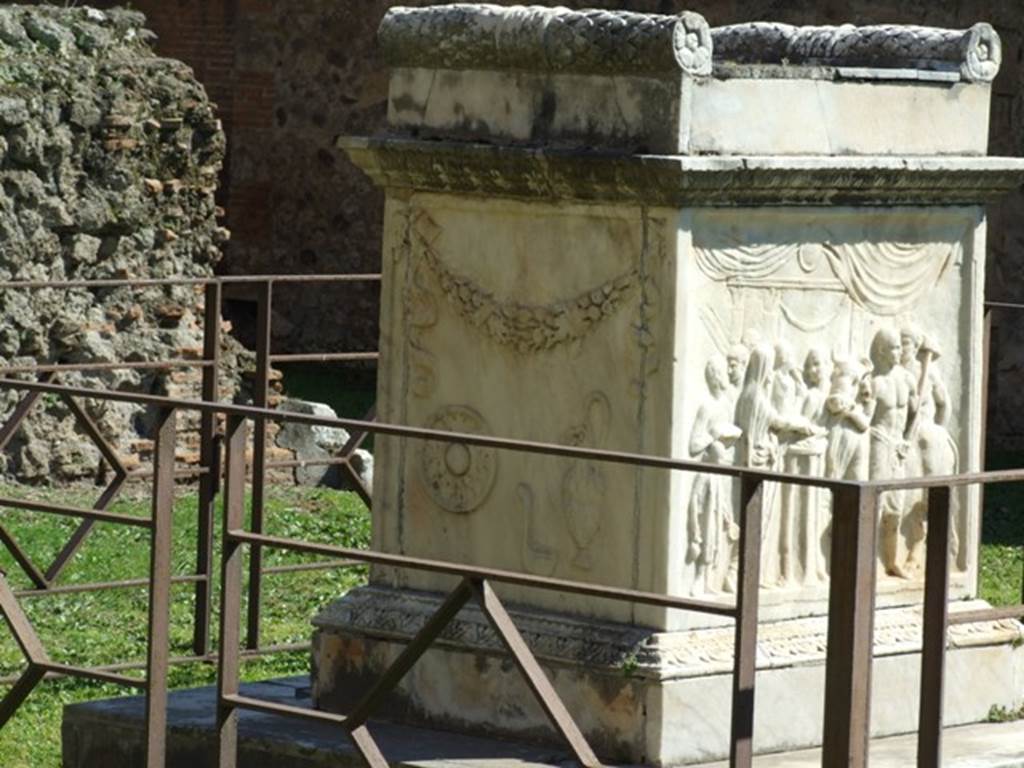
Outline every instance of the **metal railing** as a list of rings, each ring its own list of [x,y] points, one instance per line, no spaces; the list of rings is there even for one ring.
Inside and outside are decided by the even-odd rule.
[[[84,289],[92,290],[190,287],[203,290],[202,353],[197,359],[38,364],[0,366],[0,378],[35,373],[44,382],[54,382],[61,373],[81,373],[126,370],[162,371],[193,368],[201,370],[200,397],[205,402],[217,402],[220,395],[224,286],[240,285],[253,289],[257,308],[256,365],[253,378],[254,402],[259,408],[268,406],[273,365],[282,363],[374,361],[377,352],[274,354],[271,348],[274,285],[380,283],[380,274],[259,275],[221,277],[113,279],[42,281],[0,281],[0,290],[26,291]],[[61,587],[57,581],[91,532],[97,520],[111,520],[104,512],[117,499],[128,481],[146,479],[152,471],[130,471],[84,408],[70,394],[57,394],[98,449],[114,475],[95,502],[91,515],[85,517],[47,568],[39,568],[4,526],[0,523],[0,540],[36,588],[19,592],[26,596],[137,587],[138,580],[125,580]],[[220,437],[214,414],[202,413],[199,431],[199,466],[176,471],[177,478],[198,478],[198,526],[195,573],[174,578],[175,583],[192,582],[195,586],[192,656],[177,658],[177,662],[210,659],[211,609],[215,507],[219,483]],[[337,456],[328,459],[268,461],[266,421],[259,420],[254,431],[253,531],[263,531],[266,477],[268,470],[320,465],[337,465],[368,507],[371,503],[371,493],[351,464],[352,458],[367,438],[366,432],[353,432]],[[253,551],[248,584],[249,623],[245,646],[252,652],[259,652],[263,575],[281,572],[281,567],[263,568],[261,549]],[[40,393],[29,391],[0,428],[0,452],[8,446],[40,397]],[[58,512],[56,506],[0,498],[0,505]],[[304,569],[337,567],[334,562],[308,565]],[[283,646],[272,646],[263,650],[278,650]]]
[[[30,392],[137,403],[162,410],[154,482],[153,561],[150,578],[152,616],[147,684],[149,767],[163,765],[166,688],[166,629],[169,574],[162,560],[161,520],[173,475],[165,462],[173,437],[174,412],[183,411],[227,417],[223,473],[224,507],[218,683],[218,726],[221,768],[236,766],[238,711],[248,709],[335,723],[348,734],[367,764],[380,768],[386,764],[367,727],[369,715],[468,600],[476,600],[578,763],[593,767],[601,764],[516,629],[493,588],[498,584],[510,584],[728,617],[735,619],[731,745],[731,766],[751,766],[753,728],[762,513],[761,494],[767,481],[828,489],[834,498],[825,689],[824,767],[867,766],[879,495],[889,490],[926,489],[929,495],[920,715],[920,766],[940,765],[945,630],[949,623],[1024,615],[1024,606],[947,616],[950,526],[950,487],[1024,480],[1024,470],[973,473],[944,477],[868,482],[838,481],[635,454],[447,432],[384,423],[280,413],[270,409],[65,387],[49,383],[0,382],[0,388],[20,388]],[[270,536],[243,526],[247,424],[273,421],[346,429],[416,440],[430,440],[654,469],[724,475],[738,479],[742,489],[737,595],[733,605],[483,567]],[[243,696],[239,691],[243,551],[256,546],[457,576],[460,583],[390,668],[347,716],[306,710]],[[0,601],[17,619],[10,624],[23,648],[32,646],[31,631],[5,581],[0,583]],[[30,673],[0,706],[3,713],[24,696],[52,664],[30,654]],[[91,510],[63,509],[62,513],[88,517],[97,514]],[[69,673],[90,676],[89,670],[76,669]],[[125,682],[104,673],[109,682]]]
[[[164,766],[166,754],[169,592],[172,579],[169,562],[177,414],[198,413],[209,441],[200,474],[200,556],[195,575],[184,578],[205,585],[204,617],[209,617],[215,497],[223,491],[221,598],[218,654],[210,654],[208,634],[204,638],[202,658],[218,658],[217,718],[220,768],[237,766],[238,713],[248,710],[329,722],[347,734],[368,765],[380,768],[387,764],[367,725],[376,708],[467,602],[476,601],[577,762],[590,767],[601,763],[523,639],[496,592],[495,585],[507,584],[733,618],[735,623],[730,744],[730,765],[749,768],[752,762],[762,535],[762,496],[766,482],[825,488],[833,498],[822,766],[862,768],[868,764],[873,627],[877,560],[877,521],[881,493],[924,488],[928,501],[918,766],[941,765],[942,701],[947,626],[951,624],[1024,616],[1024,605],[948,615],[951,488],[1024,481],[1024,469],[949,476],[866,482],[842,481],[612,451],[441,431],[365,420],[337,419],[274,411],[262,405],[242,406],[216,402],[216,379],[210,389],[205,381],[199,401],[63,386],[50,381],[0,380],[0,390],[25,390],[23,405],[47,394],[72,402],[85,397],[157,408],[152,517],[139,519],[107,511],[5,499],[0,504],[79,518],[84,524],[99,521],[143,527],[151,532],[149,628],[145,682],[117,674],[109,668],[75,667],[52,663],[18,601],[30,592],[16,593],[0,575],[0,607],[30,666],[0,703],[0,727],[47,672],[79,676],[144,689],[146,700],[147,767]],[[249,529],[244,524],[249,422],[258,436],[272,422],[347,429],[350,433],[452,443],[643,468],[728,476],[740,482],[741,498],[737,593],[734,604],[540,576],[463,563],[427,559],[266,535],[254,508]],[[242,649],[243,555],[270,548],[331,558],[331,562],[362,563],[451,575],[459,580],[442,605],[347,716],[307,710],[241,695],[238,661],[254,648]],[[266,456],[254,457],[252,473],[253,505],[266,481]],[[220,282],[207,283],[207,317],[220,300]],[[260,328],[267,329],[271,289],[264,287]],[[208,337],[211,364],[203,370],[216,370],[216,345]],[[269,371],[269,332],[259,362]],[[220,419],[226,420],[223,437],[216,434]],[[247,641],[253,638],[253,621],[250,614]]]

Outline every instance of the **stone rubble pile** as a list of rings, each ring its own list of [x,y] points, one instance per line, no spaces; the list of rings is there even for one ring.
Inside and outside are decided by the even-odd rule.
[[[0,7],[0,281],[211,276],[229,233],[219,225],[214,195],[225,152],[225,139],[215,108],[187,65],[154,55],[143,15],[131,11],[6,5]],[[202,289],[186,286],[102,289],[0,289],[0,367],[48,363],[100,363],[196,358],[202,355]],[[84,477],[96,472],[100,454],[61,401],[44,397],[7,450],[5,470],[21,480],[36,482]],[[199,369],[170,371],[118,371],[61,375],[61,382],[80,386],[197,397]],[[147,437],[150,414],[130,404],[86,403],[88,412],[122,454],[142,461],[151,447]],[[222,398],[243,397],[241,369],[251,368],[251,356],[226,334],[223,349]],[[198,459],[195,433],[184,435],[180,458]],[[2,392],[0,412],[9,413],[20,394]]]

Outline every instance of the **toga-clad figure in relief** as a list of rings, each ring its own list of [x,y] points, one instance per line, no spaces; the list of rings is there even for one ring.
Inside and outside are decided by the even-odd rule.
[[[694,594],[734,591],[734,584],[730,577],[734,545],[739,535],[739,529],[733,518],[731,479],[723,475],[700,474],[695,477],[691,492],[688,513],[689,558],[695,565]],[[689,447],[691,456],[709,464],[732,465],[735,443],[741,432],[733,422],[733,402],[729,394],[725,359],[715,355],[707,364],[705,374],[709,395],[699,407],[691,433]]]

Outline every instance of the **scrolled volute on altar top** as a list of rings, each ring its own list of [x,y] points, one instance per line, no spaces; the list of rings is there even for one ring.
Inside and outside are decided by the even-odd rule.
[[[1002,55],[1000,37],[988,23],[977,23],[965,31],[911,25],[835,26],[796,26],[771,22],[753,22],[714,28],[712,34],[716,60],[749,64],[776,64],[903,69],[959,73],[961,79],[968,82],[991,82],[999,71]]]
[[[666,75],[682,72],[692,75],[710,75],[712,62],[711,30],[703,17],[693,12],[665,15],[599,10],[574,11],[558,8],[463,3],[419,8],[395,7],[385,15],[377,35],[387,63],[394,67],[423,67],[449,69],[512,69],[558,73]]]

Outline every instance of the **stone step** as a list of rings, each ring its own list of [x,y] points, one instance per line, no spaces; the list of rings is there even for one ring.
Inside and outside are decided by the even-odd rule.
[[[391,764],[418,768],[538,768],[571,764],[567,754],[555,748],[375,722],[369,728]],[[361,760],[337,726],[246,711],[241,714],[239,768],[363,768]],[[145,761],[143,735],[144,710],[142,697],[126,697],[65,706],[62,730],[64,768],[143,768]],[[169,703],[168,768],[215,768],[214,714],[215,688],[207,687],[172,692]],[[947,729],[944,742],[944,768],[1024,768],[1024,721],[977,725]],[[243,695],[299,706],[310,707],[309,679],[303,676],[243,685]],[[871,749],[871,768],[903,768],[915,764],[916,737],[912,735],[874,740]],[[821,763],[820,749],[756,757],[755,768],[817,768]],[[723,761],[698,768],[725,768]]]

